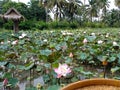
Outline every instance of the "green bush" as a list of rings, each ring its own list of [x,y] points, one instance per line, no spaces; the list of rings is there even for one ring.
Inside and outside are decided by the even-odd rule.
[[[34,28],[35,26],[36,21],[32,21],[28,20],[30,21],[24,21],[19,24],[19,28],[25,30],[29,30]]]
[[[9,21],[5,22],[3,25],[4,28],[7,29],[13,29],[13,23],[10,19]]]
[[[36,25],[35,28],[40,30],[47,29],[65,29],[70,28],[74,29],[79,27],[79,24],[76,22],[72,22],[70,23],[66,21],[59,21],[47,22],[48,23],[41,21],[39,22],[38,22],[34,25]]]
[[[58,22],[56,21],[52,22],[49,22],[49,27],[55,29],[59,28],[58,27]]]
[[[78,27],[78,23],[76,22],[69,23],[68,21],[56,21],[49,23],[49,27],[55,29],[60,29],[73,28],[77,28]]]
[[[86,22],[84,25],[84,27],[88,27],[95,28],[102,28],[107,27],[107,25],[101,22]]]
[[[58,22],[58,28],[60,28],[64,29],[69,27],[69,23],[66,21],[60,21],[62,22]]]
[[[48,27],[48,23],[41,21],[40,21],[36,23],[35,26],[36,28],[40,30],[46,29],[50,28]]]
[[[120,27],[120,23],[118,22],[114,22],[113,25],[113,27],[118,27],[116,28]]]
[[[70,23],[69,26],[70,28],[75,29],[79,27],[79,24],[78,23],[74,21],[75,22]]]
[[[2,19],[0,17],[0,27],[3,27],[3,23],[4,24]]]

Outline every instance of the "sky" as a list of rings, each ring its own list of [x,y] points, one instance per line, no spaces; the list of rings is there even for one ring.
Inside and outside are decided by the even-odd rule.
[[[116,9],[118,7],[115,7],[114,2],[114,0],[109,0],[110,3],[109,10],[115,8]],[[18,2],[19,1],[25,3],[26,4],[31,0],[11,0],[14,1]],[[80,1],[85,1],[83,0],[82,0]],[[86,1],[86,3],[87,3],[87,2]]]

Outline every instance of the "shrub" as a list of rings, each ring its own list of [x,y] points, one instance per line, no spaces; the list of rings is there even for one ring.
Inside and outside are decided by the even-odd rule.
[[[13,23],[10,19],[9,21],[5,22],[3,25],[4,28],[7,29],[13,29]]]
[[[67,21],[63,21],[57,22],[59,21],[55,21],[50,23],[49,24],[50,28],[55,28],[53,29],[62,28],[63,29],[68,28],[69,24]]]
[[[3,27],[3,21],[0,17],[0,27]]]
[[[50,28],[48,27],[48,23],[41,21],[40,21],[36,23],[35,26],[36,28],[40,30],[46,29]]]
[[[52,22],[50,22],[49,25],[50,28],[57,29],[58,27],[58,22],[56,21]]]
[[[107,25],[101,22],[87,22],[84,24],[84,28],[86,25],[86,27],[97,28],[102,28],[107,27]]]
[[[70,23],[69,26],[70,28],[74,29],[79,27],[79,24],[78,23],[74,21],[75,22]]]
[[[113,25],[113,27],[118,27],[116,28],[120,27],[120,26],[119,22],[114,22]]]
[[[30,21],[25,21],[20,23],[20,26],[19,24],[20,29],[28,30],[34,28],[35,27],[35,23],[37,22],[33,21],[28,20]]]

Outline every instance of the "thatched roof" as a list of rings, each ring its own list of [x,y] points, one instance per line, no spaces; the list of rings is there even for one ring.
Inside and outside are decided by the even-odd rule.
[[[10,8],[3,16],[4,19],[7,20],[11,19],[14,20],[22,20],[20,19],[24,20],[24,16],[19,13],[15,8]]]

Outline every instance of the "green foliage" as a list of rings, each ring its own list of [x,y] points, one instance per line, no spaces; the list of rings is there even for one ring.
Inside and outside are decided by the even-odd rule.
[[[107,14],[103,19],[103,21],[107,26],[112,27],[120,27],[120,23],[119,25],[120,21],[120,15],[119,10],[112,9],[111,11],[107,12]]]
[[[40,50],[40,54],[43,55],[48,56],[52,54],[52,51],[47,49],[45,50]]]
[[[4,24],[2,23],[4,23],[2,19],[0,17],[0,27],[3,27]]]
[[[111,73],[113,73],[113,74],[119,70],[120,70],[120,67],[116,66],[116,67],[111,68]]]
[[[8,79],[12,78],[12,74],[10,73],[4,73],[3,78],[8,78]]]
[[[3,24],[3,26],[5,29],[9,29],[12,30],[13,28],[13,22],[11,20],[6,22]]]
[[[60,86],[56,85],[52,85],[54,86],[49,86],[47,90],[60,90]]]
[[[27,13],[28,17],[26,17],[27,19],[39,21],[42,20],[40,21],[45,21],[46,17],[45,8],[39,6],[38,3],[39,5],[39,0],[34,0],[36,1],[31,1],[31,3],[28,9],[29,13],[28,15]]]
[[[42,21],[38,22],[35,24],[37,29],[41,30],[48,29],[49,28],[48,23],[46,23]]]
[[[120,58],[119,45],[120,41],[118,37],[119,37],[119,29],[110,29],[106,28],[108,29],[91,29],[71,30],[61,30],[41,31],[37,30],[33,31],[20,31],[19,33],[15,34],[14,35],[11,31],[1,32],[0,35],[0,43],[1,41],[0,48],[0,58],[1,56],[0,68],[4,68],[1,66],[6,66],[7,69],[11,71],[11,70],[15,72],[19,71],[21,76],[21,72],[25,71],[26,72],[34,69],[38,74],[43,76],[43,79],[47,86],[48,85],[53,85],[58,84],[60,85],[61,83],[65,84],[80,80],[81,79],[89,78],[94,77],[98,74],[94,73],[97,72],[96,69],[100,69],[103,68],[102,62],[107,60],[108,64],[109,71],[110,69],[112,73],[115,73],[119,71],[120,63]],[[59,63],[63,64],[65,63],[69,65],[71,67],[72,71],[71,73],[64,77],[60,78],[60,81],[57,77],[57,75],[54,70],[56,68],[59,66]],[[9,80],[12,76],[11,73],[6,73],[2,76],[5,78],[9,78]],[[83,41],[86,37],[87,41],[85,44]],[[8,65],[4,65],[8,62],[6,61],[10,61]],[[24,37],[20,38],[21,35],[25,35]],[[13,42],[17,40],[17,43],[13,43]],[[91,68],[87,70],[88,66]],[[96,70],[91,69],[94,67],[95,69]],[[70,55],[72,52],[73,56]],[[85,66],[86,68],[83,67]],[[53,87],[48,87],[51,88]]]
[[[8,80],[8,85],[10,85],[10,87],[15,87],[17,85],[18,81],[18,79],[17,78],[13,78],[11,73],[9,72],[10,73],[6,72],[3,74],[2,80],[3,79],[7,78]],[[0,78],[1,78],[1,77],[0,76]]]
[[[78,22],[73,21],[73,23],[72,21],[69,25],[69,28],[75,29],[79,27],[79,26]]]
[[[22,22],[21,22],[19,26],[19,27],[22,31],[23,29],[26,30],[30,30],[34,28],[35,27],[35,23],[37,23],[33,20],[27,20]]]
[[[87,5],[83,3],[82,2],[77,0],[78,1],[66,2],[65,0],[61,1],[51,2],[52,1],[47,1],[47,8],[44,7],[44,5],[40,5],[44,3],[44,2],[37,0],[33,1],[30,1],[29,5],[27,5],[23,3],[20,2],[18,3],[11,1],[3,1],[5,0],[1,1],[1,5],[2,9],[1,13],[4,14],[9,8],[13,7],[17,9],[25,18],[28,21],[22,22],[21,21],[20,28],[21,29],[37,29],[41,30],[48,29],[66,29],[71,28],[73,29],[81,27],[89,27],[96,28],[113,27],[120,27],[119,22],[120,24],[119,10],[112,10],[108,11],[106,7],[110,4],[109,3],[108,0],[102,1],[95,1],[89,0],[89,4]],[[0,19],[0,24],[1,28],[12,29],[13,29],[13,25],[9,22],[4,24],[5,23],[1,20]],[[50,21],[52,20],[48,14],[56,4],[57,6],[57,10],[53,11],[55,12],[53,13],[56,19],[56,21]],[[99,15],[99,12],[101,8],[102,10],[102,18],[98,17],[100,20],[97,21],[91,20],[95,17]],[[45,22],[48,18],[49,16],[49,20],[46,21],[48,22]]]
[[[31,86],[30,87],[26,87],[26,89],[24,90],[37,90],[35,87]]]
[[[41,22],[36,22],[35,26],[36,24],[35,28],[41,30],[42,30],[46,29],[44,30],[49,29],[66,29],[70,28],[74,29],[79,27],[79,24],[77,22],[73,22],[69,23],[68,21],[56,21],[45,23],[47,22],[39,21]]]
[[[83,25],[87,27],[96,28],[103,28],[107,27],[106,24],[105,24],[102,22],[98,22],[94,21],[96,22],[85,22]]]
[[[68,28],[69,27],[69,23],[65,21],[61,21],[59,22],[55,21],[50,23],[49,24],[50,28],[56,29],[59,28],[63,28],[61,29]]]
[[[16,78],[10,78],[9,80],[9,84],[10,84],[13,86],[11,87],[15,87],[18,82],[18,79]]]

